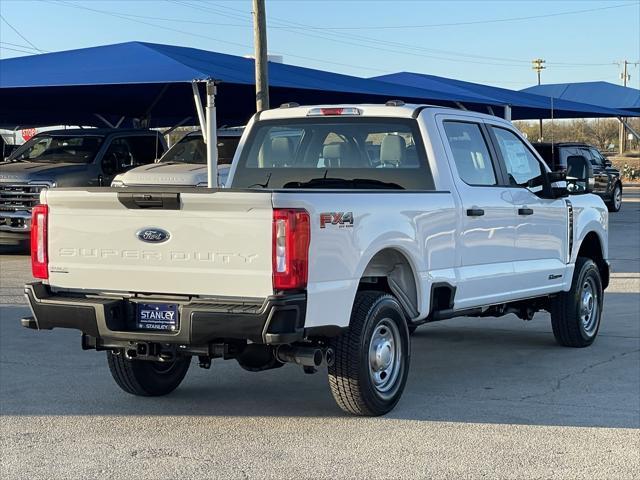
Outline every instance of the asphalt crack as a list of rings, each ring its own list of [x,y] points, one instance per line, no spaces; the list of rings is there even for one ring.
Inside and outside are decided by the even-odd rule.
[[[520,398],[521,401],[547,396],[560,390],[562,387],[563,382],[573,377],[584,374],[588,371],[596,367],[612,362],[630,354],[640,352],[640,349],[636,349],[629,351],[615,354],[605,360],[593,363],[586,366],[582,369],[578,371],[569,373],[558,378],[556,380],[555,384],[548,390],[544,392],[525,396]]]

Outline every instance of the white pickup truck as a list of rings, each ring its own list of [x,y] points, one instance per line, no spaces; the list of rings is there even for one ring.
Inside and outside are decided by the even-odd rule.
[[[419,325],[458,316],[499,316],[511,313],[529,321],[538,310],[549,311],[555,339],[564,346],[583,347],[593,343],[601,321],[604,289],[608,286],[607,207],[593,194],[569,195],[561,173],[550,172],[531,146],[508,121],[484,114],[394,101],[384,105],[352,105],[317,107],[288,106],[256,114],[244,132],[232,165],[226,189],[175,187],[85,188],[45,190],[33,214],[32,265],[37,282],[24,287],[33,315],[22,320],[24,327],[42,330],[60,327],[81,330],[83,349],[105,350],[114,379],[125,392],[146,396],[167,394],[180,385],[194,355],[206,369],[214,358],[235,359],[244,369],[259,371],[297,362],[308,373],[327,365],[331,391],[342,410],[359,415],[383,415],[399,401],[409,372],[411,332]]]

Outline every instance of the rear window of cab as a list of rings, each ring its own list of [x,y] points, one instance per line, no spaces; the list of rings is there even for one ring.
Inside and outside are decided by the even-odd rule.
[[[260,121],[254,125],[240,158],[233,181],[233,188],[324,188],[422,190],[433,190],[433,181],[416,121],[411,119],[328,117],[314,117],[281,121]]]

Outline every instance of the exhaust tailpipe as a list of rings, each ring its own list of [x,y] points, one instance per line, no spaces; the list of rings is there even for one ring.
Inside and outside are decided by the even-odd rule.
[[[276,353],[276,358],[283,363],[295,363],[304,367],[319,367],[323,362],[325,358],[324,352],[321,348],[313,347],[298,347],[286,345],[282,345],[277,348]]]

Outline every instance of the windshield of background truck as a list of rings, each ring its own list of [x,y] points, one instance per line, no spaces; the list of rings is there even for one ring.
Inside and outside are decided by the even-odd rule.
[[[415,120],[406,119],[337,117],[313,118],[258,122],[254,125],[238,163],[232,186],[238,188],[388,188],[424,190],[433,188],[433,183]]]
[[[206,164],[206,148],[202,135],[189,135],[180,140],[177,144],[167,151],[160,161],[162,162],[198,164]],[[218,164],[221,165],[231,163],[241,137],[236,137],[218,137]]]
[[[13,153],[8,160],[20,161],[45,162],[58,163],[56,162],[87,164],[93,161],[104,140],[103,137],[95,136],[72,136],[62,135],[40,134],[31,139]]]

